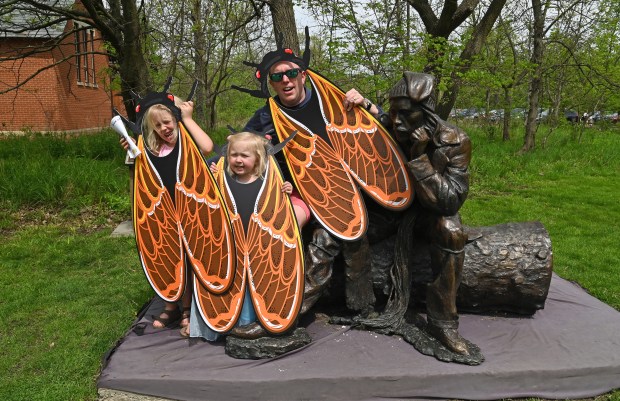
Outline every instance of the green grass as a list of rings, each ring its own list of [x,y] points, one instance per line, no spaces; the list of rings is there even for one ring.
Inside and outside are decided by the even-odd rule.
[[[599,299],[620,310],[620,251],[618,247],[617,234],[620,230],[620,189],[618,185],[620,173],[620,133],[612,131],[587,130],[583,135],[580,143],[573,139],[571,129],[557,130],[549,139],[544,150],[540,148],[526,154],[519,154],[521,136],[514,141],[489,140],[482,130],[472,127],[467,127],[474,145],[473,150],[471,192],[462,210],[464,224],[484,226],[510,222],[539,220],[550,234],[554,256],[554,271],[564,278],[578,282]]]
[[[124,153],[118,142],[118,135],[110,129],[100,134],[75,136],[44,136],[36,134],[20,137],[0,139],[0,199],[3,211],[0,215],[0,229],[9,228],[6,213],[25,207],[61,207],[67,212],[102,204],[111,205],[117,210],[129,210],[127,170],[123,163]]]
[[[3,297],[0,307],[0,345],[4,355],[0,360],[0,400],[83,400],[96,398],[95,381],[99,372],[101,358],[130,325],[141,305],[153,295],[136,260],[134,239],[111,238],[109,229],[89,233],[67,227],[41,227],[24,228],[1,242],[0,287]]]
[[[124,155],[115,133],[108,131],[100,134],[77,136],[73,138],[34,135],[0,140],[0,290],[2,294],[0,305],[0,349],[4,350],[0,363],[0,400],[96,400],[96,383],[102,357],[126,331],[140,308],[153,294],[138,263],[133,239],[110,237],[111,230],[120,222],[129,218],[128,169],[123,165]]]
[[[72,139],[43,137],[13,138],[0,141],[0,301],[0,396],[0,400],[95,400],[97,380],[103,356],[128,329],[138,310],[153,294],[139,265],[133,239],[110,237],[111,230],[120,222],[129,218],[128,177],[116,134],[106,132]],[[586,130],[579,144],[570,129],[558,129],[550,136],[545,148],[526,154],[518,154],[522,133],[516,133],[517,139],[507,142],[488,138],[488,130],[465,126],[474,144],[471,191],[462,211],[464,223],[474,226],[492,225],[508,222],[540,220],[549,232],[553,246],[555,271],[561,276],[579,283],[604,302],[620,310],[620,252],[615,235],[619,232],[620,216],[618,178],[620,171],[620,133],[612,131]],[[597,398],[601,401],[620,399],[619,392]]]

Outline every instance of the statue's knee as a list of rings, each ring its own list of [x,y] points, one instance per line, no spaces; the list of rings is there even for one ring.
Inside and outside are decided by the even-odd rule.
[[[441,217],[437,222],[436,228],[438,233],[438,245],[443,248],[455,251],[459,251],[464,248],[467,237],[459,218],[452,216],[447,217]]]
[[[312,234],[312,239],[308,247],[318,250],[322,251],[333,257],[334,257],[338,254],[340,250],[340,246],[338,242],[328,231],[323,228],[319,227],[314,230]]]

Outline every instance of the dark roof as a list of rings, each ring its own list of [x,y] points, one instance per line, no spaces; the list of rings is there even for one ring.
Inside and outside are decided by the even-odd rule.
[[[43,10],[37,10],[30,5],[24,2],[14,2],[10,5],[0,5],[0,38],[12,38],[16,37],[29,38],[54,38],[60,36],[63,32],[66,25],[66,21],[52,25],[48,25],[58,17]],[[72,7],[76,0],[41,0],[40,3],[57,8],[68,8]]]

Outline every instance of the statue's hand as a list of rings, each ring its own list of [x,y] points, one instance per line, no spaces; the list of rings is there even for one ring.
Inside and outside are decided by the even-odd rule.
[[[410,136],[411,142],[410,153],[410,157],[413,159],[417,158],[425,153],[430,137],[427,131],[424,127],[419,127],[412,132]]]

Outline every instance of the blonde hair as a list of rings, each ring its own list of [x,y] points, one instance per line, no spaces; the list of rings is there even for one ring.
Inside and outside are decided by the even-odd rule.
[[[242,132],[229,136],[227,140],[228,144],[226,151],[226,158],[227,162],[230,160],[230,150],[232,145],[243,142],[248,144],[250,151],[254,153],[256,157],[256,163],[252,173],[257,176],[263,178],[266,170],[267,162],[267,153],[266,149],[269,144],[269,141],[263,137],[250,132]],[[235,176],[228,162],[226,168],[227,173],[231,176]]]
[[[170,109],[162,104],[155,104],[146,110],[142,123],[142,130],[146,144],[151,151],[159,153],[163,140],[157,134],[152,120],[155,113],[168,113],[176,123],[177,119],[176,118]],[[178,128],[175,128],[175,133],[178,139]]]

